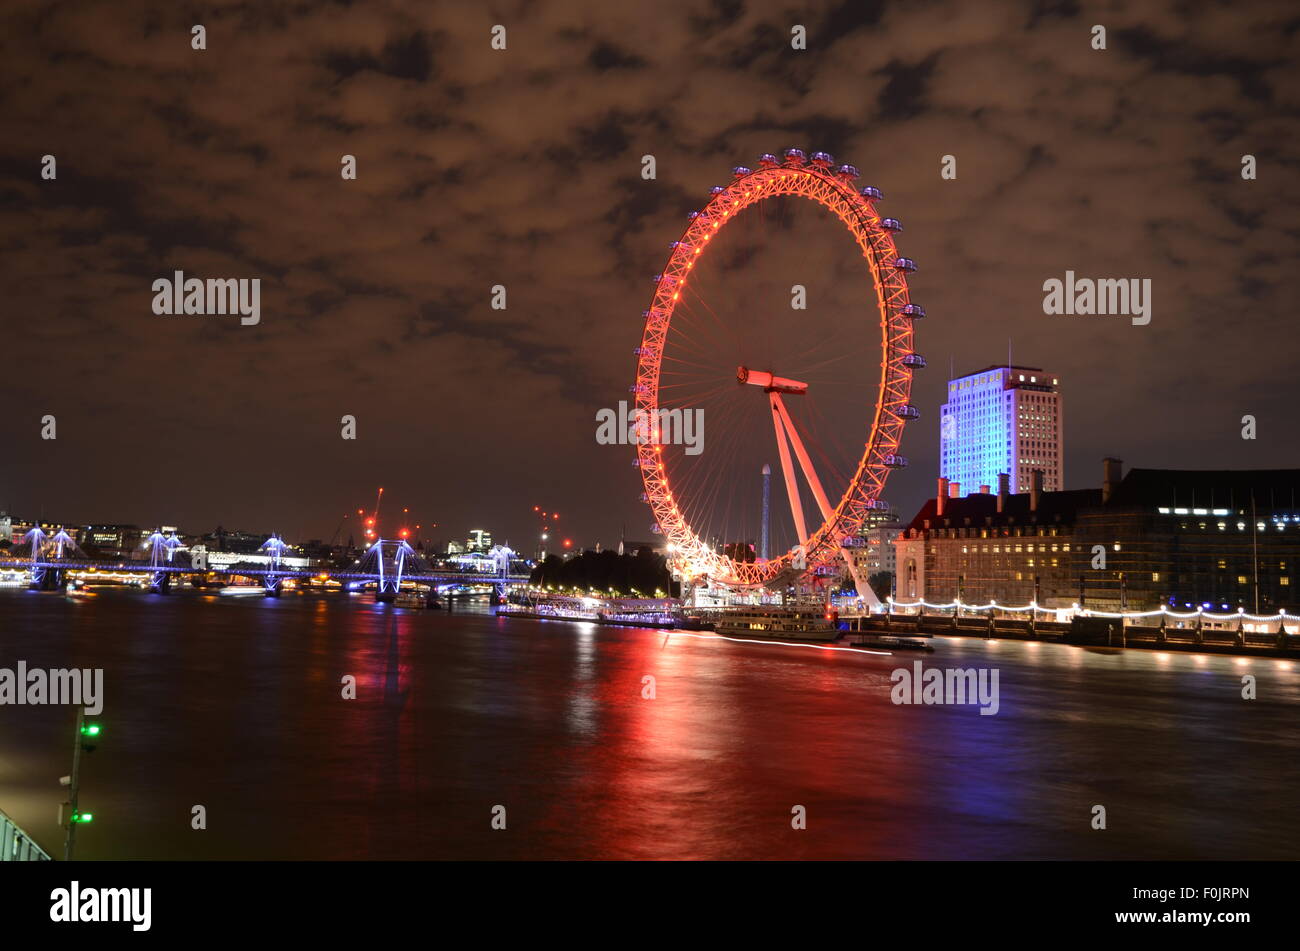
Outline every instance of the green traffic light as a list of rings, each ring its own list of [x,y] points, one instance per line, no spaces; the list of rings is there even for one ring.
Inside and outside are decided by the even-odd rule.
[[[81,824],[93,822],[93,813],[75,813],[72,818],[72,822]]]
[[[101,731],[101,727],[97,724],[83,724],[81,731],[84,735],[93,736],[97,736]]]

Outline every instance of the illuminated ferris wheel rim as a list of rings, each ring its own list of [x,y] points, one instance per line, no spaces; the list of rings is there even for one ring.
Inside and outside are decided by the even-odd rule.
[[[671,245],[672,253],[656,285],[650,308],[646,312],[635,386],[636,404],[645,419],[658,419],[659,378],[669,325],[689,274],[714,235],[747,208],[769,198],[788,195],[813,199],[836,215],[854,237],[869,267],[877,298],[882,346],[880,385],[868,439],[853,478],[833,510],[824,510],[821,526],[807,535],[806,542],[775,558],[753,562],[738,561],[714,550],[691,528],[673,496],[662,458],[662,445],[642,441],[637,446],[637,463],[659,531],[667,538],[672,567],[687,578],[705,577],[724,585],[750,587],[768,584],[795,568],[800,546],[807,569],[827,565],[841,556],[845,538],[856,536],[869,511],[883,506],[879,501],[889,469],[907,465],[897,451],[905,422],[919,415],[909,402],[912,370],[926,364],[913,350],[913,319],[924,316],[924,309],[910,303],[906,277],[916,264],[898,254],[892,235],[902,227],[895,219],[878,216],[874,204],[883,197],[877,188],[855,188],[858,172],[852,165],[835,166],[829,154],[816,152],[808,163],[802,151],[789,148],[781,161],[769,153],[761,157],[758,170],[736,167],[731,185],[713,188],[713,197],[703,211],[693,212],[683,236]],[[797,451],[803,452],[791,425],[788,431]],[[806,467],[805,478],[816,478]]]

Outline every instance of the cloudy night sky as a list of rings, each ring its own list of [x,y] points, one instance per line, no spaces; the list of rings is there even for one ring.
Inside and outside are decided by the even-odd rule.
[[[904,221],[898,247],[920,265],[910,287],[931,317],[918,326],[917,349],[929,359],[912,392],[922,415],[903,439],[912,467],[892,477],[887,495],[909,518],[937,475],[938,413],[951,360],[959,374],[1006,360],[1048,368],[1063,381],[1067,488],[1098,485],[1104,454],[1141,467],[1300,467],[1297,363],[1300,9],[1292,2],[717,2],[286,2],[140,3],[9,3],[0,18],[0,221],[6,411],[0,415],[0,508],[22,517],[283,531],[291,540],[331,537],[344,513],[372,505],[377,485],[434,539],[482,527],[529,549],[534,503],[560,511],[576,544],[647,538],[651,521],[629,448],[596,445],[595,412],[629,398],[644,308],[687,214],[762,152],[827,150],[886,193],[879,209]],[[261,278],[261,324],[245,327],[236,318],[154,315],[152,282],[178,269],[193,277]],[[1091,278],[1150,278],[1153,319],[1045,316],[1042,283],[1069,270]],[[809,323],[852,306],[832,288],[810,308]],[[339,438],[344,413],[358,418],[358,440]],[[357,180],[340,178],[342,155],[357,156]],[[1241,179],[1242,155],[1257,157],[1258,180]],[[57,180],[41,180],[42,155],[57,157]],[[1240,438],[1244,414],[1257,417],[1258,440]],[[507,50],[490,49],[492,25],[506,27]],[[509,289],[504,312],[489,306],[494,284]],[[1090,47],[1092,25],[1107,27],[1107,50]],[[956,157],[957,179],[940,179],[941,156]],[[790,48],[793,25],[807,27],[807,50]],[[193,24],[206,26],[207,50],[191,49]],[[40,438],[45,414],[57,417],[57,440]],[[645,154],[656,156],[657,179],[640,176]],[[789,298],[784,274],[769,291]]]

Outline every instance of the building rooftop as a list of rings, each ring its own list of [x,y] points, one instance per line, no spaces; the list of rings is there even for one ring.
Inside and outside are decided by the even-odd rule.
[[[935,499],[928,499],[908,525],[908,529],[925,530],[925,521],[929,520],[931,528],[966,527],[968,518],[970,527],[981,527],[987,524],[1002,525],[1054,524],[1072,522],[1078,510],[1101,505],[1101,489],[1096,489],[1041,492],[1037,510],[1030,512],[1030,493],[1008,494],[1003,512],[997,512],[997,493],[979,493],[956,498],[945,498],[944,515],[937,516],[937,504]]]
[[[1020,370],[1036,372],[1045,372],[1043,367],[1038,367],[1003,364],[997,364],[988,366],[975,371],[963,374],[952,379],[963,379],[967,377],[972,376],[991,371],[1002,370]]]
[[[1300,500],[1300,469],[1248,470],[1184,470],[1135,468],[1130,471],[1116,488],[1107,505],[1126,507],[1140,506],[1249,508],[1253,494],[1257,509],[1296,508]]]
[[[1258,470],[1193,470],[1131,469],[1114,488],[1104,508],[1157,508],[1161,507],[1249,509],[1252,493],[1257,511],[1264,512],[1276,509],[1296,509],[1300,504],[1300,469]],[[1102,488],[1040,493],[1038,509],[1030,512],[1030,493],[1008,494],[1002,514],[997,511],[997,492],[944,499],[944,514],[938,517],[936,499],[928,499],[906,527],[922,531],[928,519],[932,528],[961,527],[969,526],[1071,523],[1080,510],[1102,508]]]

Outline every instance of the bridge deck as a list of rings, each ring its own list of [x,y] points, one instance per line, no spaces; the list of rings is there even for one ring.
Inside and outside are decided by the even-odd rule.
[[[304,579],[325,575],[329,580],[352,581],[379,581],[380,575],[376,572],[337,571],[328,569],[284,568],[262,568],[231,566],[201,569],[180,565],[155,565],[144,563],[50,561],[34,562],[27,560],[17,561],[0,561],[0,569],[27,570],[38,568],[84,571],[93,570],[109,573],[131,572],[142,574],[219,574],[249,577],[262,577]],[[402,572],[402,581],[439,584],[459,583],[474,584],[527,583],[530,576],[521,574],[493,575],[449,571],[445,572]],[[386,572],[383,579],[391,580],[395,575]]]

